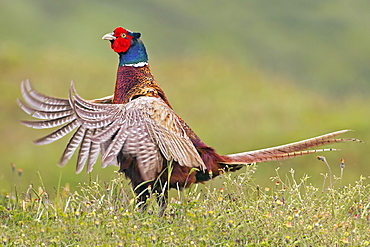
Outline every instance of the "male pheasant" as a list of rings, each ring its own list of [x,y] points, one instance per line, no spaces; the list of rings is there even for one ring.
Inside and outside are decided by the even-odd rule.
[[[335,149],[306,150],[310,148],[326,144],[349,141],[359,141],[355,139],[334,139],[349,130],[343,130],[294,143],[260,150],[228,155],[220,155],[211,147],[207,146],[173,110],[165,94],[151,73],[148,63],[148,57],[143,43],[140,39],[141,34],[119,27],[112,32],[103,36],[103,40],[110,40],[111,48],[120,56],[114,95],[99,99],[91,100],[84,100],[76,92],[72,82],[68,100],[47,96],[36,91],[32,88],[28,80],[21,83],[22,94],[26,103],[18,100],[19,105],[24,111],[32,116],[42,120],[34,121],[21,121],[24,125],[37,129],[50,128],[60,126],[56,131],[34,142],[41,145],[53,142],[74,131],[73,135],[68,143],[58,165],[64,166],[79,147],[76,169],[77,174],[86,166],[87,172],[91,172],[100,152],[103,168],[109,165],[118,165],[123,173],[131,180],[133,188],[139,196],[139,200],[144,200],[150,193],[146,189],[150,185],[155,190],[165,195],[160,203],[165,207],[167,199],[167,188],[186,188],[192,184],[206,181],[217,176],[225,171],[235,171],[248,164],[276,160],[280,160],[321,151],[330,151]]]

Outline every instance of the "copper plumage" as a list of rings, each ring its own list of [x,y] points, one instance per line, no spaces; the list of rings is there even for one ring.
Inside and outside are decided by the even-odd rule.
[[[201,140],[181,118],[173,111],[165,94],[154,78],[150,70],[144,45],[140,39],[140,34],[118,27],[113,33],[107,34],[102,38],[110,41],[113,49],[118,52],[120,58],[114,95],[99,99],[89,100],[82,99],[76,92],[72,83],[68,99],[51,97],[40,93],[33,89],[28,80],[21,83],[21,91],[25,102],[18,100],[20,106],[28,115],[41,120],[33,121],[21,121],[26,126],[39,129],[58,127],[55,131],[48,135],[35,141],[36,144],[48,144],[63,137],[67,134],[74,131],[73,135],[69,141],[60,160],[59,165],[65,165],[78,148],[78,157],[76,167],[76,173],[81,172],[85,166],[87,172],[91,172],[100,153],[103,167],[110,165],[120,166],[119,171],[124,173],[131,181],[140,201],[144,201],[149,194],[146,188],[150,185],[152,189],[164,195],[159,202],[164,210],[167,200],[167,187],[179,189],[188,187],[192,184],[206,181],[217,176],[223,172],[234,171],[238,170],[244,166],[252,163],[281,160],[312,153],[336,150],[331,148],[308,150],[310,148],[333,143],[359,140],[351,138],[342,139],[336,137],[348,131],[343,130],[316,137],[298,142],[266,149],[228,155],[219,155],[213,148],[206,145]]]

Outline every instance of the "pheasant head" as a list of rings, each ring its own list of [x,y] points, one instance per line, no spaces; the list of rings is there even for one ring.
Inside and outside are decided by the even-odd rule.
[[[142,96],[158,96],[164,100],[167,105],[169,105],[168,101],[163,91],[155,80],[149,68],[147,52],[143,43],[140,39],[141,35],[140,33],[130,31],[121,27],[117,27],[114,31],[103,36],[102,39],[110,41],[111,47],[119,56],[119,63],[113,101],[114,104],[121,104],[126,103],[135,98]]]
[[[120,59],[119,66],[130,66],[139,67],[144,66],[148,64],[148,58],[147,53],[145,47],[143,43],[140,39],[141,33],[135,32],[130,31],[121,27],[117,27],[114,31],[103,36],[102,39],[111,41],[111,47],[115,52],[119,54]]]

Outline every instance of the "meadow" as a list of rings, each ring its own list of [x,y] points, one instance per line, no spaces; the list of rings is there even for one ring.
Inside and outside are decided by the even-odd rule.
[[[258,167],[252,165],[243,173],[233,177],[228,174],[223,176],[222,187],[216,188],[210,183],[202,188],[196,185],[187,190],[173,194],[163,217],[158,217],[158,207],[154,195],[146,201],[147,210],[143,211],[141,205],[137,205],[133,191],[128,189],[127,182],[120,175],[106,183],[93,179],[83,184],[74,192],[64,187],[57,187],[55,200],[49,200],[49,189],[42,186],[38,188],[31,187],[24,193],[11,197],[4,198],[0,207],[0,216],[2,223],[2,245],[7,246],[131,246],[370,246],[370,187],[369,178],[362,177],[352,185],[342,185],[342,178],[330,175],[323,178],[323,183],[320,188],[312,185],[308,176],[297,178],[293,169],[283,179],[277,169],[275,176],[270,179],[274,184],[270,187],[260,187],[252,176]]]
[[[2,2],[0,12],[1,31],[0,50],[0,110],[2,115],[0,123],[0,155],[1,169],[0,176],[1,232],[4,244],[17,243],[21,244],[60,245],[146,244],[159,245],[236,245],[240,244],[275,245],[327,245],[334,242],[340,245],[368,245],[369,237],[369,197],[370,153],[367,143],[370,138],[369,123],[370,62],[369,3],[365,1],[315,1],[300,3],[291,0],[278,3],[271,1],[222,2],[204,1],[191,4],[163,0],[130,2],[70,1],[56,2],[15,0]],[[266,163],[244,168],[239,172],[181,192],[172,191],[170,204],[163,218],[156,217],[157,205],[150,199],[150,212],[143,214],[137,209],[129,183],[115,172],[117,167],[100,168],[98,163],[91,174],[75,174],[74,159],[62,169],[56,166],[67,139],[45,146],[34,146],[31,141],[49,132],[28,129],[18,122],[22,119],[29,119],[14,102],[21,97],[19,86],[22,80],[29,79],[34,87],[43,93],[60,97],[67,97],[70,81],[74,81],[77,90],[81,96],[88,99],[112,95],[118,57],[100,37],[118,26],[142,32],[142,38],[148,50],[152,72],[165,91],[175,111],[186,121],[205,143],[215,148],[221,155],[263,148],[287,143],[342,129],[353,129],[345,137],[355,137],[366,142],[331,145],[342,150],[323,154],[331,167],[331,175],[326,165],[311,155],[286,161]],[[345,160],[345,169],[341,168],[340,158]],[[329,187],[329,177],[335,183]],[[70,236],[61,240],[61,234]]]

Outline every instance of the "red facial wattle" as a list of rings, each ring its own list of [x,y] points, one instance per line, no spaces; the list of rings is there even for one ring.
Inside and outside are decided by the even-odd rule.
[[[132,36],[130,36],[128,31],[121,27],[118,27],[114,30],[113,35],[117,38],[112,42],[111,47],[115,52],[119,53],[126,52],[130,47]]]
[[[112,49],[116,52],[118,53],[125,52],[130,48],[130,40],[132,39],[124,38],[116,38],[111,45]]]

